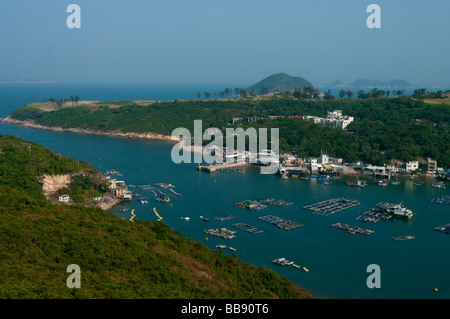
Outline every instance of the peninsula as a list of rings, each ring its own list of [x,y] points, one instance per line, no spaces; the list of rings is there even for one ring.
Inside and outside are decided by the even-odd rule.
[[[447,146],[449,142],[448,124],[450,120],[450,110],[448,106],[448,98],[427,100],[413,96],[375,97],[356,99],[326,99],[295,97],[294,93],[289,91],[271,96],[202,100],[150,101],[130,101],[112,102],[90,101],[75,103],[69,101],[59,106],[50,102],[29,104],[15,111],[2,121],[36,128],[87,134],[94,134],[130,138],[145,138],[171,140],[170,135],[175,128],[182,127],[192,131],[195,119],[203,119],[203,128],[216,127],[223,130],[227,127],[280,128],[280,151],[288,153],[292,153],[302,157],[319,157],[325,150],[328,155],[343,159],[347,163],[358,161],[375,165],[390,164],[392,160],[406,162],[428,157],[437,160],[441,167],[450,167],[450,154]],[[316,125],[314,121],[304,119],[324,118],[329,111],[339,110],[355,119],[351,123],[347,122],[344,129],[327,125]]]

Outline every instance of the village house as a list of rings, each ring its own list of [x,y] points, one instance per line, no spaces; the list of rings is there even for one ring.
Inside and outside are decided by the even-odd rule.
[[[412,173],[418,169],[419,167],[419,162],[417,161],[411,161],[406,163],[406,167],[405,169],[407,173]]]
[[[65,194],[63,195],[62,195],[58,197],[58,201],[61,203],[69,203],[70,201],[70,196],[66,194]]]

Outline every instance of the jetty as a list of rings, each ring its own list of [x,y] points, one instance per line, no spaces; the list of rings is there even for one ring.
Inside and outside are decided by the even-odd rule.
[[[372,230],[361,228],[356,226],[352,226],[347,224],[339,223],[335,223],[331,225],[331,226],[335,228],[345,230],[349,233],[352,234],[356,233],[360,234],[369,235],[375,232]]]
[[[259,234],[263,232],[263,230],[261,230],[254,226],[252,226],[248,224],[242,222],[231,225],[237,228],[252,234]]]
[[[232,231],[225,228],[220,228],[216,229],[208,229],[204,231],[206,233],[210,235],[211,235],[227,239],[232,239],[236,237],[235,234],[238,232],[236,231]]]
[[[305,209],[311,210],[313,214],[324,216],[327,216],[343,210],[351,208],[360,205],[359,201],[342,197],[340,198],[334,198],[309,205],[302,207]]]
[[[257,218],[261,220],[267,222],[276,226],[282,229],[284,229],[288,231],[291,229],[299,228],[304,226],[305,225],[296,222],[273,215],[265,215],[267,216],[262,216]]]

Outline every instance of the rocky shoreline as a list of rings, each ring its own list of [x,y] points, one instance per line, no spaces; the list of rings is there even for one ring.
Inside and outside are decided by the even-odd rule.
[[[125,133],[119,130],[113,131],[107,131],[107,132],[90,129],[76,128],[69,128],[53,127],[37,124],[32,121],[24,121],[12,119],[10,116],[8,116],[0,120],[0,122],[9,123],[25,127],[43,130],[47,130],[55,132],[66,132],[87,135],[92,135],[112,137],[126,138],[141,139],[164,140],[168,141],[179,142],[181,139],[171,136],[162,134],[149,132],[145,133],[127,132]]]

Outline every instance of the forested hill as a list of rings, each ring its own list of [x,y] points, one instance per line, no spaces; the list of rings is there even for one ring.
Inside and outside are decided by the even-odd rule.
[[[294,91],[296,89],[301,89],[314,86],[311,83],[305,79],[301,77],[290,76],[290,75],[283,73],[277,73],[267,77],[246,89],[247,92],[253,92],[257,95],[263,95],[269,93],[290,91]]]
[[[0,298],[124,298],[311,298],[309,294],[284,277],[279,276],[271,270],[246,264],[234,256],[225,255],[222,251],[212,251],[203,244],[184,237],[161,222],[138,221],[132,222],[115,217],[112,213],[93,208],[52,204],[37,193],[35,182],[41,173],[69,173],[79,168],[79,163],[58,155],[41,146],[10,136],[0,135],[0,255]],[[81,269],[81,289],[69,289],[65,283],[68,277],[67,266],[76,263]],[[15,181],[12,175],[20,180]]]
[[[450,118],[450,106],[442,103],[449,100],[433,100],[432,104],[407,96],[386,98],[338,99],[327,100],[296,98],[293,93],[287,92],[270,97],[156,102],[94,102],[81,105],[68,104],[60,108],[50,106],[46,103],[33,103],[17,110],[11,115],[12,119],[29,121],[46,126],[68,128],[87,128],[104,132],[120,131],[125,132],[152,132],[170,135],[174,128],[185,127],[192,131],[194,119],[203,119],[203,128],[216,127],[223,129],[229,127],[233,117],[242,117],[243,121],[236,125],[251,126],[279,127],[282,150],[297,153],[302,156],[319,156],[321,151],[325,151],[331,156],[341,157],[348,162],[360,160],[375,165],[382,165],[393,159],[404,161],[416,160],[420,157],[430,157],[436,159],[440,167],[450,167],[450,135],[448,129]],[[337,109],[342,110],[344,115],[352,116],[356,119],[349,125],[346,131],[336,128],[323,127],[300,119],[287,118],[290,115],[314,115],[326,118],[326,112]],[[277,120],[264,120],[256,122],[247,122],[247,117],[257,116],[266,118],[270,115],[281,115],[287,117]]]

